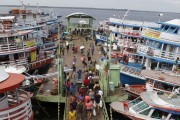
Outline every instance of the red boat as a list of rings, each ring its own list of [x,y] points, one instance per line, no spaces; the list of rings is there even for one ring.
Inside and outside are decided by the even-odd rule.
[[[29,93],[26,92],[26,91],[19,89],[18,89],[21,85],[25,78],[25,76],[21,74],[10,73],[6,73],[4,70],[0,69],[0,106],[0,120],[34,120],[34,116],[33,114],[31,102]]]

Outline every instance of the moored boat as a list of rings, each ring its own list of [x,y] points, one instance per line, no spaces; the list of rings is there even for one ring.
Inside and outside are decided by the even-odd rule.
[[[30,97],[30,94],[23,90],[19,89],[18,89],[24,80],[25,78],[25,76],[21,74],[11,73],[7,73],[3,70],[0,67],[0,77],[1,75],[0,82],[0,119],[3,120],[9,119],[28,120],[33,120],[34,118]]]
[[[128,102],[112,102],[110,105],[111,109],[112,109],[117,112],[127,116],[128,117],[134,120],[156,120],[160,119],[169,120],[179,120],[180,112],[180,97],[179,92],[174,92],[173,96],[170,97],[170,95],[171,94],[152,91],[151,92],[149,91],[150,92],[145,92],[141,93],[140,97],[139,97],[132,101]]]

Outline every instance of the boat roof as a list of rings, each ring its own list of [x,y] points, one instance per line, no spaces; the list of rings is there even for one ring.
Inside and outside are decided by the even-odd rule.
[[[119,25],[122,25],[136,27],[143,27],[154,28],[158,28],[159,27],[157,23],[153,22],[143,21],[132,20],[128,20],[124,19],[126,20],[120,19],[112,18],[118,20],[119,21]],[[111,19],[110,22],[112,22]]]
[[[180,95],[177,95],[177,98],[168,98],[168,95],[164,94],[157,94],[157,92],[155,91],[151,91],[153,92],[144,92],[140,94],[141,97],[143,101],[144,101],[149,105],[155,108],[170,110],[175,111],[179,111],[180,113]]]
[[[2,16],[1,15],[0,20],[12,20],[16,17],[14,16]]]
[[[81,18],[82,17],[86,17],[96,19],[90,15],[89,15],[85,13],[80,12],[76,12],[71,14],[70,14],[66,16],[66,18],[73,17],[77,17]]]
[[[158,81],[174,85],[180,86],[180,75],[177,76],[175,73],[163,71],[151,70],[142,70],[141,73],[144,77],[152,79]],[[159,78],[161,77],[165,78],[163,80]]]
[[[180,27],[180,19],[175,19],[162,23],[165,24],[176,26]]]
[[[26,30],[20,31],[16,30],[15,32],[15,30],[11,32],[9,31],[10,32],[0,33],[0,38],[5,37],[7,37],[20,36],[24,35],[35,32],[32,30]]]
[[[25,76],[21,74],[9,73],[9,77],[3,81],[1,82],[0,83],[0,93],[2,93],[13,90],[19,87],[24,80],[25,78]]]

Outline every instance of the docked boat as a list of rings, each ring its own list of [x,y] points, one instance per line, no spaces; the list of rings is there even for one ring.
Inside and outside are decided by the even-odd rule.
[[[24,80],[25,78],[25,76],[21,74],[11,73],[7,73],[3,70],[0,68],[0,105],[0,119],[3,120],[11,119],[16,120],[14,119],[21,120],[32,120],[34,119],[33,110],[32,112],[32,107],[31,103],[30,94],[23,90],[19,89],[18,89]]]
[[[0,37],[1,41],[0,46],[0,62],[2,66],[14,65],[20,66],[22,65],[26,66],[29,70],[34,70],[47,65],[51,63],[54,57],[53,54],[54,54],[52,50],[52,52],[41,52],[38,48],[36,44],[36,39],[33,35],[35,34],[33,30],[25,30],[21,31],[5,32],[0,33]]]
[[[135,97],[139,96],[141,92],[145,91],[150,89],[150,90],[166,92],[167,93],[172,93],[176,88],[180,87],[180,75],[177,75],[176,73],[168,71],[164,71],[150,70],[142,70],[141,73],[146,79],[146,85],[142,84],[143,85],[136,84],[138,85],[126,85],[125,89],[129,94],[130,92],[130,95]]]
[[[143,44],[139,44],[137,49],[137,53],[142,55],[143,56],[144,56],[145,65],[146,69],[151,69],[175,71],[175,64],[177,65],[180,64],[180,61],[179,61],[176,59],[180,58],[180,45],[179,41],[180,35],[180,23],[179,25],[180,20],[179,19],[176,19],[161,23],[160,28],[159,30],[152,29],[148,28],[143,28],[142,35],[142,36],[144,39],[144,40]],[[177,63],[174,62],[177,60]]]
[[[178,120],[180,119],[180,93],[179,89],[177,89],[172,92],[174,93],[169,94],[165,92],[161,92],[151,91],[141,93],[139,97],[132,101],[128,102],[112,102],[110,105],[111,109],[115,110],[114,111],[124,115],[130,118],[130,119],[137,120]]]

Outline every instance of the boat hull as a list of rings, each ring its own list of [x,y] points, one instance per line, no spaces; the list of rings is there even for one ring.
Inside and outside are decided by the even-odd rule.
[[[129,85],[143,84],[145,84],[145,79],[143,79],[133,76],[125,74],[121,72],[120,75],[120,80],[122,85],[128,84]]]

